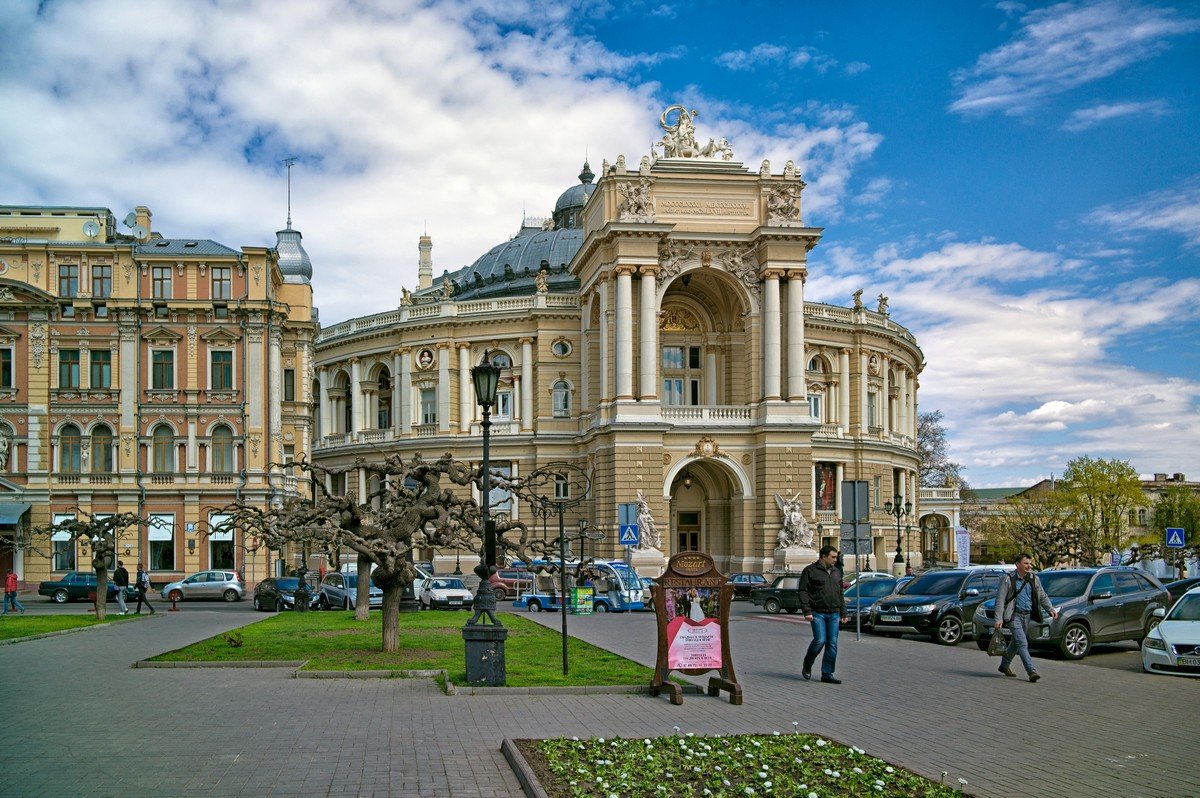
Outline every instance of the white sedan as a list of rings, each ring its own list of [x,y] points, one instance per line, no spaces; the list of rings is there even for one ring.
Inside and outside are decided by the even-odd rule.
[[[473,595],[466,587],[461,579],[453,577],[435,577],[426,581],[419,598],[422,608],[429,609],[456,609],[469,608],[473,600]]]
[[[1146,635],[1142,647],[1143,670],[1148,673],[1200,677],[1200,586],[1185,593],[1165,615],[1160,623]]]

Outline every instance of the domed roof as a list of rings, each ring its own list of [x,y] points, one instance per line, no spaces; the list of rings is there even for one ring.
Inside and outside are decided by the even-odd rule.
[[[301,242],[302,237],[301,232],[290,227],[283,230],[277,231],[277,247],[278,261],[285,283],[296,283],[309,284],[313,273],[311,261]]]
[[[569,273],[568,266],[583,242],[583,231],[579,229],[567,229],[545,230],[538,227],[523,227],[516,237],[492,248],[469,266],[452,275],[446,274],[434,282],[433,292],[440,291],[440,285],[447,279],[452,279],[455,284],[453,299],[457,301],[507,295],[529,295],[537,292],[535,277],[544,261],[549,267],[548,291],[558,293],[578,291],[579,281]]]
[[[554,210],[556,218],[561,210],[573,207],[582,208],[597,187],[592,181],[595,176],[590,169],[589,164],[585,161],[583,168],[579,176],[580,184],[572,186],[562,193],[556,202]]]

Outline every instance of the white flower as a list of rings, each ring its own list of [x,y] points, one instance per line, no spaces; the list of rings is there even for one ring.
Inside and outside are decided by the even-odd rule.
[[[616,793],[610,793],[609,796],[609,798],[619,798],[619,795]]]
[[[643,741],[645,745],[650,745],[652,744],[650,739],[648,738],[647,738]]]
[[[690,737],[694,737],[695,735],[694,733],[690,732],[685,736]]]
[[[825,740],[818,738],[816,742],[816,743],[819,747],[823,747],[827,745],[828,744]],[[600,741],[603,742],[603,740]]]
[[[764,771],[759,771],[758,776],[758,777],[763,779],[767,778],[768,774]]]
[[[863,770],[862,769],[858,767],[854,767],[853,770],[856,774],[862,774]]]
[[[958,783],[963,786],[967,786],[968,782],[965,778],[960,778],[958,779]]]
[[[833,776],[833,771],[827,768],[823,771],[825,775]]]
[[[774,784],[770,781],[766,781],[763,786],[768,789],[770,789],[773,785]]]
[[[885,772],[889,774],[895,773],[894,768],[890,767],[892,766],[889,766],[885,767]]]
[[[574,741],[578,741],[579,740],[578,736],[573,736],[571,739]]]
[[[605,741],[605,739],[601,737],[602,738],[598,738],[598,743],[603,744]]]
[[[809,792],[807,798],[819,798],[818,794],[815,792]]]
[[[878,784],[874,784],[874,790],[882,792],[884,788],[883,785]]]
[[[701,772],[701,768],[698,766],[697,766],[693,768],[693,772],[697,772],[697,773]]]
[[[755,790],[754,789],[750,787],[746,787],[744,790],[745,794],[749,795],[753,795],[755,794]]]
[[[793,720],[792,725],[794,729],[798,730],[799,722]]]
[[[811,751],[811,748],[807,744],[803,746],[803,750],[807,751]]]
[[[731,786],[729,781],[727,780],[722,780],[723,785],[727,787],[730,786]]]
[[[718,772],[722,770],[722,767],[718,765],[715,765],[714,768]]]
[[[882,786],[886,783],[882,780],[878,780],[878,779],[874,782],[875,786]]]
[[[780,733],[777,731],[773,731],[772,734],[774,736],[780,736]]]
[[[841,775],[839,771],[833,771],[831,775],[834,778],[840,778],[840,774]]]

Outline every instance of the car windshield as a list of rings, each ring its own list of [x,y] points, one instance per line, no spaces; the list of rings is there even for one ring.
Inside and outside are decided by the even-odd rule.
[[[430,585],[431,589],[465,589],[464,583],[459,579],[433,579]]]
[[[1181,598],[1170,611],[1165,618],[1166,621],[1200,621],[1200,594],[1189,594]]]
[[[618,562],[608,564],[612,571],[617,575],[625,589],[632,590],[639,589],[642,585],[642,581],[633,568],[624,563]]]
[[[1045,593],[1049,596],[1058,597],[1076,597],[1084,594],[1091,576],[1090,572],[1041,572],[1039,577]]]
[[[299,578],[280,578],[276,580],[277,589],[284,591],[295,591],[299,585]]]
[[[903,589],[903,594],[914,595],[948,595],[956,592],[963,578],[962,573],[931,573],[922,575],[911,582]]]
[[[878,598],[890,594],[893,590],[896,580],[881,578],[861,580],[846,591],[847,598],[856,598],[860,596],[867,598]]]

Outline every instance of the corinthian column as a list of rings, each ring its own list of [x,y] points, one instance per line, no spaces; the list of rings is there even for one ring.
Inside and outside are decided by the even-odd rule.
[[[470,379],[470,345],[461,342],[458,346],[459,356],[459,427],[461,432],[469,432],[471,418],[471,405],[473,390]]]
[[[361,386],[361,371],[360,360],[356,357],[352,357],[349,361],[351,365],[351,379],[350,392],[352,429],[347,431],[352,434],[357,434],[363,427],[363,396]]]
[[[632,346],[632,294],[631,275],[633,266],[619,266],[615,269],[617,276],[616,342],[616,400],[633,399]]]
[[[450,356],[448,343],[442,342],[437,344],[438,372],[438,385],[437,389],[438,407],[438,431],[450,431]]]
[[[838,416],[838,422],[844,434],[850,432],[850,393],[852,384],[849,364],[850,348],[839,349]]]
[[[764,286],[764,307],[762,329],[763,353],[763,399],[768,401],[781,399],[781,341],[780,286],[779,279],[782,273],[779,269],[769,269],[763,272]]]
[[[327,367],[323,367],[318,370],[320,411],[320,428],[322,437],[332,434],[329,389],[329,373]]]
[[[398,410],[400,417],[400,432],[408,435],[411,431],[413,414],[412,409],[412,400],[411,349],[407,348],[399,349],[398,362],[400,404]]]
[[[655,400],[658,395],[658,380],[657,375],[658,327],[656,307],[656,267],[644,265],[641,269],[639,323],[639,395],[642,400]]]
[[[804,289],[806,272],[802,269],[788,270],[787,305],[787,327],[788,331],[787,350],[787,365],[788,375],[787,386],[788,402],[806,402],[805,359]]]
[[[522,430],[533,430],[534,410],[533,404],[534,394],[533,363],[533,338],[525,337],[520,339],[522,355],[521,374],[522,392],[520,397],[522,409]]]
[[[608,402],[611,398],[609,387],[610,371],[612,365],[610,351],[609,336],[608,300],[609,285],[602,274],[597,287],[599,302],[599,350],[600,362],[599,385],[599,402]]]

